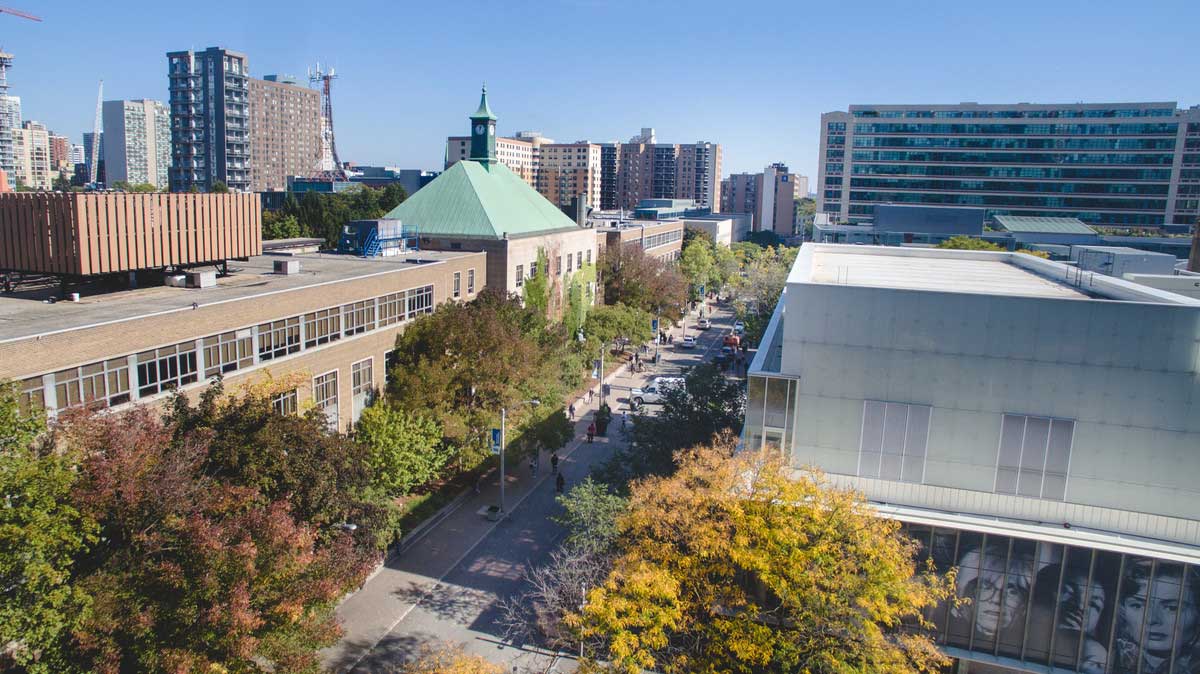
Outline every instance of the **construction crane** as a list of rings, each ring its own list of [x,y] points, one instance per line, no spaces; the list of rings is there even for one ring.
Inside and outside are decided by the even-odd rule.
[[[8,14],[36,22],[42,22],[41,18],[12,8],[0,6],[0,14]]]
[[[98,167],[100,159],[99,155],[102,112],[103,80],[100,80],[98,90],[91,147],[91,162],[89,168],[89,184],[95,187],[98,181]]]

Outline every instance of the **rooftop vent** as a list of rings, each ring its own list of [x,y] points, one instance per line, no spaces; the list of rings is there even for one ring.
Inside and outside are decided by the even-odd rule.
[[[210,288],[216,286],[216,271],[209,270],[207,271],[190,271],[186,273],[187,281],[187,287],[199,289]]]
[[[280,275],[294,275],[300,273],[300,261],[293,259],[280,259],[274,261],[274,273]]]

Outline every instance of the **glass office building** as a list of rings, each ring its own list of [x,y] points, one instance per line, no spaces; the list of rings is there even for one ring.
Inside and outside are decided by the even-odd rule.
[[[818,209],[843,223],[870,220],[877,203],[984,207],[990,215],[1003,214],[1072,217],[1100,226],[1153,226],[1195,223],[1200,212],[1200,106],[1180,111],[1174,102],[1156,103],[1041,105],[854,105],[847,111],[822,114]]]

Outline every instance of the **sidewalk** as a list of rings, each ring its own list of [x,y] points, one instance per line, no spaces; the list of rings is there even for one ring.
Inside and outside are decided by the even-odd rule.
[[[323,662],[330,671],[345,672],[353,668],[418,607],[461,562],[504,521],[492,522],[479,514],[479,510],[499,503],[499,471],[489,475],[479,491],[452,505],[453,511],[417,540],[410,543],[403,553],[390,556],[379,570],[361,588],[338,607],[337,613],[345,635],[338,644],[322,651]],[[590,471],[591,467],[609,455],[621,438],[619,398],[626,397],[629,387],[642,385],[653,372],[630,375],[628,366],[623,366],[602,380],[613,389],[608,402],[615,415],[606,437],[597,437],[594,445],[586,444],[586,431],[600,402],[598,382],[592,404],[587,404],[585,396],[574,401],[576,411],[575,438],[559,453],[561,470],[568,478],[568,488]],[[549,453],[542,451],[536,478],[532,477],[527,460],[509,462],[505,483],[507,520],[519,520],[540,515],[517,510],[530,494],[553,489],[554,476],[551,471]],[[590,451],[579,452],[581,445]]]

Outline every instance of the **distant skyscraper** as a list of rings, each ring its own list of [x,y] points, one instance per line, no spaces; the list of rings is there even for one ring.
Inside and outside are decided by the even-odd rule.
[[[83,145],[79,144],[71,144],[69,150],[70,164],[73,165],[86,163],[85,151]]]
[[[892,105],[852,105],[848,111],[822,114],[817,209],[843,221],[871,220],[876,205],[885,203],[983,207],[993,215],[1076,217],[1092,225],[1152,226],[1195,223],[1200,212],[1200,106],[1180,111],[1174,101],[1157,103]]]
[[[55,172],[69,171],[72,164],[70,160],[70,143],[68,137],[52,134],[49,137],[50,159],[51,169]]]
[[[288,176],[307,176],[315,170],[321,153],[321,137],[320,92],[296,84],[295,80],[284,76],[268,75],[261,79],[248,78],[251,154],[251,189],[256,192],[279,190],[287,190]]]
[[[13,175],[16,184],[38,190],[48,190],[52,189],[49,135],[44,124],[32,121],[25,121],[21,128],[13,130],[15,165]]]
[[[723,182],[721,212],[752,214],[752,231],[771,231],[781,236],[791,236],[794,228],[794,201],[807,194],[807,177],[790,173],[785,164],[775,163],[765,168],[762,173],[750,174],[732,174]]]
[[[13,131],[20,127],[19,99],[9,95],[7,77],[12,65],[13,55],[8,53],[0,52],[0,168],[7,172],[11,177],[15,170],[15,165]],[[14,98],[16,102],[16,116],[12,115],[12,107]]]
[[[83,132],[83,146],[84,162],[87,175],[91,175],[92,162],[93,162],[92,152],[94,132]],[[97,180],[102,183],[106,183],[106,174],[104,157],[105,151],[104,133],[102,131],[99,138],[98,155]]]
[[[169,186],[169,169],[171,157],[171,140],[170,121],[167,106],[159,101],[144,99],[104,101],[103,106],[104,149],[102,154],[106,168],[107,181],[110,185],[122,180],[131,184],[150,184],[163,190]]]
[[[172,191],[186,191],[193,186],[208,192],[217,181],[225,183],[230,190],[243,191],[250,189],[251,171],[249,128],[248,60],[246,55],[216,47],[211,47],[203,52],[183,51],[168,52],[172,140],[172,155],[170,185]]]

